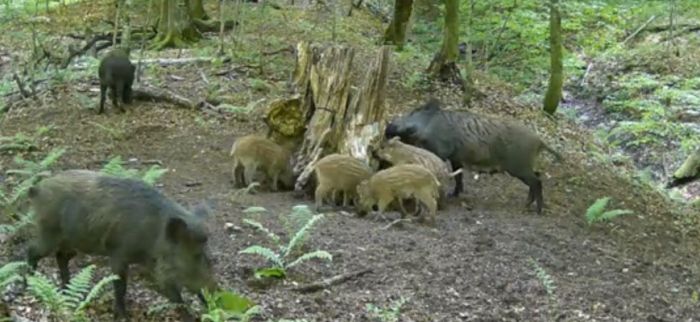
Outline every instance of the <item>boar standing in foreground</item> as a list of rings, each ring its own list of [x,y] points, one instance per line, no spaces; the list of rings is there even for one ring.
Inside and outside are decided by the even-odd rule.
[[[462,168],[450,174],[449,168],[446,163],[433,153],[427,150],[401,142],[399,137],[397,136],[383,142],[380,147],[376,152],[376,157],[380,159],[388,162],[394,165],[409,164],[416,164],[421,165],[433,173],[440,182],[441,186],[438,199],[438,210],[444,210],[446,207],[446,194],[444,189],[448,186],[450,179],[456,175],[462,173]]]
[[[263,136],[254,134],[239,138],[233,145],[230,154],[233,158],[233,168],[234,184],[239,188],[244,188],[251,184],[254,180],[255,175],[258,169],[262,169],[271,180],[271,190],[277,192],[279,189],[278,181],[282,181],[285,187],[289,188],[293,187],[295,180],[291,163],[291,151],[283,147],[271,140]]]
[[[431,98],[426,104],[391,122],[386,128],[385,136],[389,138],[399,136],[403,142],[423,148],[432,152],[442,159],[450,161],[454,170],[464,168],[469,171],[491,174],[505,172],[519,179],[529,187],[527,207],[536,201],[536,212],[541,215],[543,207],[542,183],[539,172],[534,171],[535,159],[541,151],[545,150],[552,154],[559,161],[563,160],[561,156],[542,141],[536,133],[522,124],[513,120],[504,119],[467,112],[444,110],[437,99]],[[458,196],[463,189],[462,173],[455,176],[456,184],[451,196]]]
[[[693,182],[700,179],[700,148],[689,155],[678,170],[674,174],[672,178],[667,182],[666,187],[668,189],[683,186]]]
[[[113,106],[121,112],[125,112],[124,107],[117,101],[121,99],[123,104],[130,104],[132,100],[132,88],[136,69],[129,59],[129,55],[127,51],[120,48],[116,48],[109,52],[101,61],[99,65],[98,75],[100,80],[100,105],[98,113],[101,114],[104,112],[104,105],[106,98],[107,89],[110,89],[110,97],[112,98]]]
[[[214,291],[218,288],[213,275],[212,264],[206,250],[208,234],[202,218],[206,213],[205,208],[198,208],[192,213],[150,186],[139,180],[118,178],[87,170],[68,170],[43,180],[29,190],[28,195],[35,212],[37,236],[27,250],[27,261],[31,269],[35,270],[40,259],[54,254],[59,270],[62,286],[66,286],[70,278],[68,263],[79,252],[91,255],[107,256],[112,270],[120,279],[114,281],[114,314],[117,319],[129,317],[125,305],[125,298],[129,264],[144,264],[155,279],[159,292],[175,304],[185,304],[180,294],[183,287],[197,294],[202,301],[201,289]],[[195,321],[187,310],[181,306],[178,310],[183,321]]]
[[[317,161],[314,165],[314,171],[316,176],[317,186],[315,192],[315,202],[317,210],[321,208],[324,200],[330,191],[334,197],[336,191],[340,191],[343,195],[343,207],[348,207],[348,198],[352,198],[357,207],[356,192],[357,185],[361,182],[368,179],[372,176],[372,169],[357,158],[348,155],[336,154],[330,154]]]
[[[357,188],[358,196],[360,200],[360,214],[367,214],[375,203],[381,216],[393,200],[397,200],[402,214],[403,219],[407,214],[400,200],[414,198],[422,203],[428,210],[429,220],[429,224],[435,225],[435,218],[437,210],[437,200],[440,183],[430,170],[421,165],[411,164],[402,164],[376,172],[371,178],[360,183]],[[421,215],[421,219],[425,219],[425,215]]]

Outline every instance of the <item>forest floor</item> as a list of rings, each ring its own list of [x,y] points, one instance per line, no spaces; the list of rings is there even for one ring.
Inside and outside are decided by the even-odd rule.
[[[35,139],[40,151],[47,152],[55,146],[68,149],[56,165],[56,169],[82,168],[97,169],[114,156],[161,161],[170,171],[161,178],[162,189],[175,200],[191,206],[204,201],[213,206],[211,250],[215,258],[218,280],[260,304],[264,312],[258,319],[306,319],[310,321],[374,321],[365,307],[369,304],[387,307],[403,296],[408,300],[401,310],[400,321],[692,321],[700,315],[696,292],[700,284],[699,237],[697,231],[680,225],[662,197],[619,177],[618,170],[575,159],[572,151],[566,163],[551,163],[543,156],[546,211],[541,216],[523,208],[528,188],[504,173],[475,179],[465,175],[466,192],[438,214],[437,230],[411,223],[382,230],[386,223],[372,216],[357,218],[352,213],[329,212],[307,239],[308,248],[328,251],[334,256],[331,263],[311,261],[293,270],[298,282],[308,282],[366,268],[373,269],[370,273],[317,293],[301,294],[288,290],[289,281],[263,289],[251,282],[253,270],[263,264],[258,258],[237,253],[250,245],[269,245],[263,235],[243,225],[245,207],[260,206],[275,214],[289,212],[295,204],[312,204],[311,198],[295,199],[290,192],[238,195],[231,182],[231,163],[228,153],[237,136],[264,132],[265,126],[254,114],[240,118],[222,119],[193,110],[179,109],[159,103],[135,102],[124,115],[115,112],[108,100],[106,114],[97,115],[96,74],[84,101],[72,89],[13,110],[0,121],[1,136],[36,133],[38,127],[51,127]],[[177,316],[170,312],[151,314],[146,311],[166,299],[145,288],[139,279],[129,284],[127,305],[137,321],[159,321]],[[191,93],[203,68],[195,66],[168,67],[159,77],[166,88],[177,93]],[[590,226],[585,221],[586,210],[597,198],[612,196],[616,207],[633,210],[635,214]],[[387,101],[391,113],[413,108],[423,98],[390,83]],[[35,304],[18,297],[11,305],[17,314],[39,322],[42,312]],[[111,314],[112,293],[91,311],[105,319]],[[280,228],[276,215],[259,215],[255,218],[267,227]],[[551,296],[537,275],[538,267],[547,272],[554,286]],[[57,271],[54,260],[45,259],[40,270],[55,277]],[[543,118],[524,109],[510,113],[544,123]],[[570,141],[559,144],[567,151],[585,150],[584,145]],[[0,169],[11,168],[12,155],[0,155]],[[85,256],[71,262],[73,273],[87,264]],[[573,125],[564,122],[559,128],[583,137]],[[227,222],[239,228],[232,233],[225,229]],[[267,94],[252,92],[247,101]],[[21,254],[24,245],[11,251]],[[190,295],[193,308],[198,305]]]

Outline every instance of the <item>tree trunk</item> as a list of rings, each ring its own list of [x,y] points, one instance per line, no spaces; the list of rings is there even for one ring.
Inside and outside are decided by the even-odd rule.
[[[413,0],[395,0],[394,15],[385,32],[384,37],[384,43],[394,45],[399,50],[403,49],[406,39],[406,31],[410,18],[413,7]]]
[[[204,20],[209,20],[210,18],[204,9],[203,4],[203,0],[189,0],[189,10],[190,14],[193,19]]]
[[[283,145],[290,141],[302,143],[296,155],[295,173],[299,174],[295,190],[299,191],[303,190],[313,169],[310,165],[323,156],[332,153],[348,154],[374,165],[368,148],[381,140],[384,126],[384,95],[386,83],[389,55],[391,48],[386,46],[381,49],[377,59],[367,73],[366,78],[361,88],[351,88],[352,63],[355,55],[355,49],[342,46],[324,47],[301,42],[296,47],[297,65],[289,83],[294,94],[289,98],[276,100],[270,103],[266,112],[265,121],[268,126],[268,136]]]
[[[190,42],[195,41],[201,37],[194,24],[194,20],[186,8],[190,8],[190,0],[162,0],[161,5],[161,12],[157,28],[158,32],[156,39],[155,49],[158,50],[170,47],[184,47]]]
[[[464,93],[462,101],[466,106],[471,107],[472,105],[472,99],[473,99],[475,90],[473,78],[474,68],[472,50],[472,45],[471,34],[474,29],[473,26],[473,20],[474,4],[475,0],[470,0],[470,8],[468,16],[467,31],[467,42],[465,54],[466,58],[465,68]]]
[[[464,83],[456,63],[459,52],[458,48],[459,36],[459,18],[458,14],[459,6],[459,0],[445,0],[445,26],[443,32],[443,39],[441,49],[434,57],[428,69],[428,74],[439,79],[444,82],[452,82],[464,87]]]
[[[550,70],[551,68],[548,88],[544,99],[543,110],[547,113],[553,116],[557,109],[562,96],[562,91],[564,78],[563,74],[562,51],[562,40],[561,19],[558,7],[558,0],[551,0],[550,17]]]

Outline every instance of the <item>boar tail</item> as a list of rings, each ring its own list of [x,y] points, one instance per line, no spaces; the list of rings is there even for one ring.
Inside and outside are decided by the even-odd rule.
[[[541,150],[545,150],[551,154],[555,157],[556,161],[560,162],[564,159],[563,158],[557,151],[553,149],[545,143],[543,141],[541,145]]]

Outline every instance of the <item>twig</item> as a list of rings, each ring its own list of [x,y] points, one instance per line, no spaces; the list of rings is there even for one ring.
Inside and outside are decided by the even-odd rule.
[[[382,230],[386,230],[395,225],[402,222],[411,222],[411,219],[405,219],[402,218],[394,220],[385,226],[379,229]]]
[[[624,45],[626,42],[635,37],[654,20],[655,20],[657,16],[655,15],[654,15],[651,17],[641,26],[634,32],[624,40],[621,44]]]
[[[580,86],[583,87],[585,83],[587,77],[594,64],[591,62],[588,66],[583,76],[581,81]]]
[[[368,268],[357,271],[338,275],[337,275],[330,278],[309,284],[302,285],[295,287],[289,289],[296,292],[307,293],[316,292],[347,281],[365,274],[372,272],[372,269]]]

